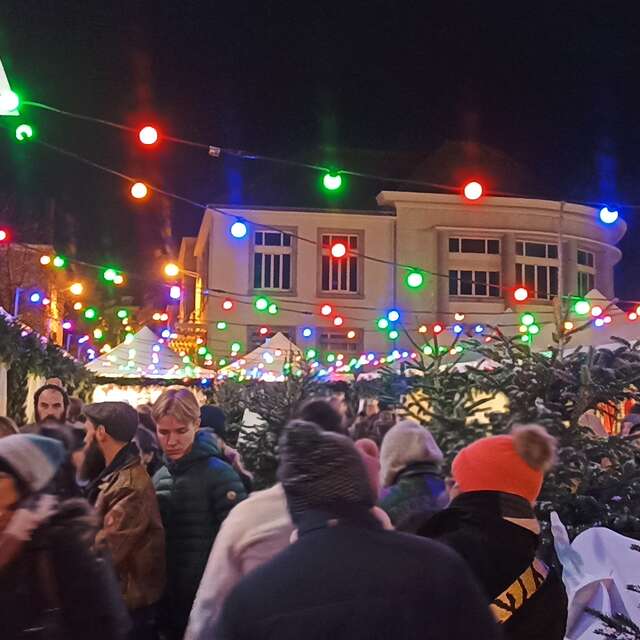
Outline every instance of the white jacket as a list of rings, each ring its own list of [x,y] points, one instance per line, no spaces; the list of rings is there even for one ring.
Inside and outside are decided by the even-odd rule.
[[[194,602],[184,640],[210,640],[214,638],[214,629],[226,598],[244,575],[264,564],[289,545],[294,526],[288,512],[283,486],[279,483],[269,489],[255,493],[235,507],[224,521],[216,538]]]

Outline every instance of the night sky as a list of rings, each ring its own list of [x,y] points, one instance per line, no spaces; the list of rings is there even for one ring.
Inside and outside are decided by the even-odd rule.
[[[366,2],[138,2],[3,0],[0,4],[0,55],[14,89],[24,98],[134,126],[150,121],[166,133],[212,144],[388,176],[458,184],[469,170],[481,175],[493,189],[555,199],[640,203],[639,121],[640,28],[637,15],[601,2],[489,3]],[[202,211],[155,196],[143,205],[131,202],[126,183],[35,145],[19,145],[0,129],[0,222],[15,224],[23,241],[52,232],[57,248],[83,259],[156,274],[162,255],[176,253],[182,235],[197,233]],[[206,152],[165,143],[155,150],[143,149],[132,135],[94,124],[80,122],[31,108],[23,110],[24,119],[34,124],[41,139],[202,202],[325,207],[374,208],[378,191],[402,187],[402,183],[352,179],[342,195],[330,199],[318,189],[318,173],[252,161],[211,159]],[[617,272],[618,295],[640,300],[640,257],[634,247],[640,210],[620,210],[630,229],[621,247],[626,257]]]

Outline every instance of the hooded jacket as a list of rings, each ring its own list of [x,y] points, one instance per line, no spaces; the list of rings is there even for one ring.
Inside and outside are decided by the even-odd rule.
[[[222,459],[213,435],[205,431],[198,431],[191,451],[178,460],[172,461],[165,459],[165,466],[156,473],[153,480],[165,529],[166,540],[167,582],[163,612],[166,617],[165,626],[173,637],[181,637],[187,623],[192,604],[208,559],[211,548],[220,527],[230,510],[247,495],[237,473]]]
[[[95,507],[101,527],[96,537],[96,545],[105,544],[110,552],[127,606],[131,611],[159,601],[163,593],[165,578],[165,538],[154,487],[143,465],[136,444],[130,443],[120,450],[110,465],[103,471],[95,487]]]
[[[530,505],[526,500],[514,495],[488,491],[462,493],[453,500],[448,508],[433,516],[417,533],[445,543],[457,551],[466,561],[483,588],[488,603],[493,602],[495,598],[512,585],[534,560],[539,543],[539,535],[535,532],[537,523]],[[502,626],[505,638],[512,640],[560,640],[564,638],[567,615],[567,598],[563,585],[552,568],[544,583]]]

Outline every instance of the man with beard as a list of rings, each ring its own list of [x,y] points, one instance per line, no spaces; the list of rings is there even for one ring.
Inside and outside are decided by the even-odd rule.
[[[89,481],[85,496],[95,507],[101,528],[96,537],[96,545],[104,545],[109,549],[134,626],[130,637],[139,640],[151,640],[156,637],[156,606],[163,592],[165,579],[165,540],[155,490],[142,462],[139,450],[133,441],[138,425],[138,413],[128,404],[121,402],[105,402],[87,405],[83,411],[86,418],[85,458],[80,470],[80,480]]]

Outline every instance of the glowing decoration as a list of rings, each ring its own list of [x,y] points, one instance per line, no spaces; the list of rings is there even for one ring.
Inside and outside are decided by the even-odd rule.
[[[32,127],[28,124],[23,123],[18,126],[15,131],[15,136],[17,140],[21,142],[32,138],[34,133]]]
[[[474,328],[474,332],[477,334],[482,334],[484,331],[484,326],[480,324],[477,324]]]
[[[463,321],[465,318],[465,314],[461,313],[455,313],[454,315],[454,319],[459,322]]]
[[[462,325],[458,324],[455,324],[453,327],[453,332],[456,334],[460,334],[462,333],[464,329]]]
[[[433,348],[429,345],[424,345],[422,350],[425,355],[432,355],[433,353]]]
[[[52,259],[51,258],[49,255],[42,255],[40,258],[40,264],[44,266],[46,266],[50,264]]]
[[[61,256],[57,255],[53,259],[52,263],[54,267],[59,268],[63,268],[66,266],[67,262],[65,258]]]
[[[565,331],[570,331],[574,329],[574,323],[570,321],[565,321],[563,325]]]
[[[602,315],[603,311],[602,307],[597,305],[596,305],[591,308],[591,316],[594,317],[598,317]]]
[[[225,321],[218,321],[216,325],[216,328],[219,330],[226,330],[228,325],[227,324]]]
[[[97,318],[98,314],[97,309],[94,307],[88,307],[84,312],[84,318],[87,320],[94,320]]]
[[[233,309],[234,303],[233,305],[233,301],[229,299],[225,299],[222,304],[223,311],[224,310],[228,311],[232,309]]]
[[[524,325],[520,325],[519,328],[519,332],[522,333],[527,333],[527,327]]]
[[[574,306],[574,310],[576,314],[581,315],[587,315],[592,307],[589,302],[585,300],[578,300]]]
[[[612,319],[611,316],[608,315],[603,318],[604,325],[605,324],[610,324],[612,323]]]
[[[483,187],[479,182],[475,181],[470,181],[464,185],[464,189],[463,190],[465,198],[471,201],[476,201],[482,196],[483,192]]]
[[[167,313],[162,313],[160,317],[160,320],[164,322],[168,321],[169,318]]]
[[[247,236],[248,230],[247,224],[239,220],[231,224],[230,231],[231,234],[234,238],[241,239]]]
[[[161,333],[162,338],[167,339],[170,337],[171,333],[172,332],[168,329],[164,329]]]
[[[443,332],[444,328],[442,324],[438,323],[437,323],[433,325],[433,332],[436,336],[437,335]]]
[[[180,268],[177,264],[173,263],[167,263],[164,267],[164,272],[165,276],[172,278],[177,277],[180,272]]]
[[[527,289],[523,287],[518,287],[514,292],[514,299],[518,302],[523,302],[527,300],[529,296],[529,293]]]
[[[345,244],[340,242],[336,242],[338,243],[333,244],[331,248],[331,255],[335,258],[342,258],[346,255],[347,251]]]
[[[340,316],[336,316],[333,321],[334,326],[342,326],[344,321],[342,317]]]
[[[269,331],[268,328],[263,326],[259,330],[259,334],[264,336],[264,335],[268,334]]]
[[[267,309],[267,312],[271,315],[276,315],[278,312],[278,306],[274,303],[270,303]]]
[[[419,288],[424,284],[424,276],[422,272],[416,271],[412,271],[407,274],[406,282],[407,286],[414,289]]]
[[[327,363],[328,362],[330,363],[335,362],[336,358],[336,357],[334,354],[330,353],[326,356]]]
[[[428,327],[424,324],[420,326],[418,330],[419,333],[423,334],[427,333],[428,329]]]
[[[399,335],[399,333],[397,330],[393,329],[390,332],[389,330],[388,336],[390,340],[394,340],[398,339]]]
[[[255,301],[254,306],[255,304],[255,308],[259,311],[266,311],[269,306],[269,301],[267,298],[263,297],[258,297]]]
[[[148,193],[148,187],[142,182],[135,182],[132,186],[130,192],[133,198],[138,199],[143,199],[147,197]]]
[[[635,313],[638,314],[640,317],[640,304],[637,308],[636,306]]]
[[[97,328],[93,330],[93,335],[95,339],[99,340],[103,338],[104,334],[102,330],[103,329]]]
[[[29,300],[33,303],[37,303],[41,301],[42,297],[40,293],[38,292],[33,292],[30,296]]]
[[[604,324],[604,319],[599,317],[595,319],[594,324],[597,327],[602,327]]]
[[[231,350],[237,352],[239,352],[240,351],[242,347],[241,343],[236,341],[231,344]]]
[[[153,314],[152,319],[155,321],[160,321],[161,319],[161,314],[157,312]]]
[[[311,337],[313,333],[312,329],[307,327],[302,330],[302,333],[303,337],[307,338]]]
[[[6,242],[9,236],[8,231],[5,230],[0,228],[0,242]]]
[[[62,325],[62,327],[63,329],[68,331],[69,330],[72,328],[72,323],[69,321],[64,321]]]
[[[330,316],[333,311],[332,305],[326,304],[321,307],[320,311],[321,315],[326,316]]]
[[[315,358],[317,355],[317,353],[315,349],[308,349],[306,352],[306,357],[308,360],[311,359]]]
[[[83,308],[83,304],[80,302],[75,302],[73,306],[73,309],[77,311],[81,310]]]
[[[619,216],[618,210],[609,210],[606,206],[600,209],[599,216],[600,220],[605,224],[612,224],[616,222]]]
[[[181,296],[181,289],[178,285],[174,285],[170,287],[169,295],[171,299],[175,300],[179,300]]]
[[[126,319],[128,317],[128,313],[127,309],[126,309],[122,308],[124,309],[119,309],[116,314],[118,318],[122,319]]]
[[[395,309],[391,309],[387,314],[387,318],[390,322],[394,322],[398,321],[400,317],[400,313]]]
[[[84,287],[82,283],[80,282],[76,282],[71,285],[69,291],[70,289],[71,295],[72,294],[76,296],[82,295],[84,291]]]
[[[530,342],[531,338],[530,335],[526,334],[525,334],[521,336],[521,341],[525,343],[526,343]]]
[[[526,313],[521,316],[521,323],[527,327],[533,325],[535,321],[535,317],[530,313]]]
[[[87,335],[85,335],[80,338],[79,338],[78,342],[79,344],[83,344],[87,342],[89,340],[89,336]]]
[[[202,355],[206,355],[207,351],[207,348],[204,346],[202,346],[198,348],[197,353],[202,356]]]
[[[540,332],[540,328],[538,325],[534,324],[533,324],[528,327],[528,331],[530,335],[536,335]]]
[[[635,312],[630,312],[627,317],[630,321],[634,321],[638,319],[638,314]]]
[[[0,92],[0,115],[10,115],[18,109],[20,102],[19,96],[14,92],[7,88]]]
[[[156,143],[158,139],[158,132],[154,127],[147,125],[140,130],[138,136],[141,143],[145,145],[152,145]]]
[[[385,318],[380,318],[377,322],[377,324],[378,328],[383,330],[387,329],[389,325],[389,321]]]
[[[347,334],[347,338],[350,339],[355,339],[356,335],[356,332],[352,330],[350,330]]]
[[[102,275],[103,279],[108,282],[113,282],[116,276],[117,276],[117,272],[115,269],[111,268],[106,268],[108,269],[105,269]]]
[[[116,274],[116,275],[113,280],[113,283],[118,286],[122,285],[124,282],[124,276],[121,274]]]
[[[343,181],[341,176],[339,173],[331,172],[327,172],[323,177],[322,183],[324,188],[329,191],[338,191],[342,186]]]

